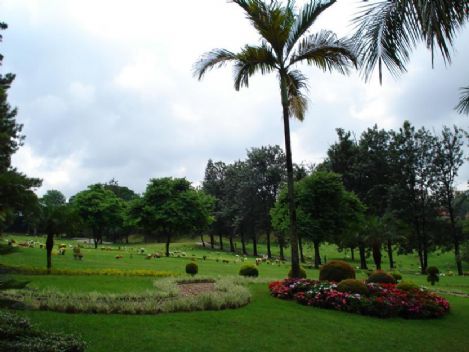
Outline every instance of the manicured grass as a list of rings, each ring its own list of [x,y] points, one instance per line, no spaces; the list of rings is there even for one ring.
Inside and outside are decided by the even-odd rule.
[[[266,285],[257,284],[250,287],[254,295],[252,304],[239,309],[213,312],[178,313],[153,316],[98,315],[66,314],[47,312],[21,312],[43,328],[71,333],[79,332],[89,344],[89,351],[208,351],[346,351],[438,351],[467,351],[469,342],[466,331],[469,320],[469,299],[449,297],[452,308],[450,314],[441,319],[424,321],[420,320],[380,319],[302,306],[294,302],[276,299],[269,296]]]
[[[285,351],[364,351],[368,350],[389,351],[431,351],[440,350],[469,351],[469,337],[466,332],[469,321],[469,298],[446,295],[451,305],[451,312],[441,319],[429,320],[379,319],[334,311],[302,306],[295,302],[276,299],[270,296],[266,284],[251,284],[249,288],[253,294],[253,300],[248,306],[234,310],[135,316],[129,315],[70,314],[40,311],[21,311],[17,313],[30,317],[38,326],[47,330],[81,334],[88,343],[88,351],[252,351],[256,350]],[[137,254],[137,249],[143,247],[146,253],[163,252],[164,244],[132,244],[128,246],[107,245],[114,250],[105,250],[90,248],[82,249],[83,261],[73,260],[72,249],[67,249],[66,255],[53,255],[53,267],[59,269],[113,269],[128,270],[149,269],[175,272],[185,277],[185,264],[195,258],[199,268],[199,275],[210,276],[237,275],[242,262],[235,254],[201,247],[193,242],[187,241],[170,245],[172,251],[186,252],[186,257],[173,257],[147,260],[144,256]],[[117,276],[14,275],[19,279],[30,281],[29,288],[79,292],[127,293],[153,289],[153,277]],[[45,268],[45,250],[37,248],[19,248],[12,253],[0,255],[0,264]],[[426,276],[418,274],[418,260],[415,255],[396,255],[396,260],[405,279],[427,286]],[[469,293],[469,278],[445,275],[434,288],[445,291],[459,291]],[[288,263],[277,265],[262,263],[259,268],[261,278],[280,279],[285,277],[289,269]],[[431,255],[429,262],[439,267],[442,272],[454,271],[454,259],[451,253],[437,253]],[[353,263],[348,252],[338,252],[333,245],[323,245],[321,254],[329,259],[344,259],[358,267],[358,256]],[[306,269],[309,278],[318,279],[318,270]],[[21,242],[31,238],[23,236],[6,236]],[[55,243],[75,244],[75,241],[59,240]],[[358,270],[358,278],[365,278],[366,274]],[[259,253],[265,253],[265,246],[259,245]],[[254,263],[254,257],[249,257],[247,263]],[[123,259],[115,259],[115,255],[122,255]],[[384,260],[383,267],[387,270],[387,264]],[[42,242],[45,238],[36,238]]]

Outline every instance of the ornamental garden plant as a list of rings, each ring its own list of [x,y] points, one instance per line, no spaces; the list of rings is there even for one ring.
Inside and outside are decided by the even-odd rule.
[[[299,303],[304,305],[349,312],[359,314],[386,318],[399,316],[408,319],[422,319],[437,318],[446,314],[450,308],[447,300],[427,290],[420,288],[412,288],[406,287],[406,290],[399,289],[394,283],[363,283],[363,286],[349,280],[340,283],[303,279],[285,279],[269,283],[269,289],[272,296],[283,299],[295,300]],[[360,293],[356,292],[360,285]]]

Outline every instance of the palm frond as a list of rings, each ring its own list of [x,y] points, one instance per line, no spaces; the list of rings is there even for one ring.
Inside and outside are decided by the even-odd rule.
[[[231,61],[236,60],[236,55],[228,50],[222,49],[214,49],[202,55],[200,59],[196,62],[193,68],[194,77],[195,75],[200,80],[202,79],[206,72],[214,68],[218,68],[224,66],[227,62]]]
[[[434,0],[432,1],[420,1],[416,8],[418,15],[422,36],[426,42],[427,48],[431,50],[432,56],[432,65],[433,63],[435,42],[437,45],[445,61],[451,62],[451,56],[450,47],[452,47],[456,33],[467,19],[469,7],[469,2],[466,0]]]
[[[302,35],[306,33],[308,29],[312,26],[315,21],[320,14],[336,2],[336,0],[329,0],[325,2],[312,0],[301,8],[297,17],[295,18],[295,22],[289,35],[286,45],[286,57],[293,48]]]
[[[463,87],[465,88],[461,88],[462,93],[461,93],[459,102],[455,109],[461,114],[465,114],[469,115],[469,87]]]
[[[469,2],[465,0],[382,0],[365,5],[354,20],[356,27],[354,38],[358,44],[359,59],[362,63],[361,72],[367,81],[378,65],[380,83],[382,83],[383,63],[394,77],[406,71],[406,65],[409,59],[409,55],[419,41],[425,41],[427,48],[431,50],[433,64],[435,46],[439,46],[443,59],[447,62],[451,62],[451,51],[456,33],[469,18]]]
[[[243,86],[248,87],[249,83],[249,78],[254,74],[259,71],[263,74],[271,72],[277,68],[277,60],[271,48],[266,43],[262,43],[261,46],[252,46],[246,45],[240,53],[236,54],[236,59],[234,67],[234,71],[235,89],[238,90]]]
[[[293,2],[289,0],[285,6],[281,1],[273,0],[268,4],[266,2],[259,0],[231,0],[231,2],[235,3],[242,7],[246,14],[248,19],[263,38],[271,45],[275,52],[281,53],[287,40],[295,19],[293,9]]]
[[[378,66],[380,84],[382,83],[383,63],[393,76],[397,76],[401,73],[406,71],[405,66],[409,59],[410,52],[415,46],[416,42],[419,38],[418,27],[418,19],[412,1],[403,0],[405,1],[384,1],[376,2],[363,6],[363,10],[358,14],[354,21],[357,25],[354,40],[357,44],[357,51],[361,64],[361,71],[366,81],[370,78],[377,64]]]
[[[287,73],[286,78],[288,96],[289,104],[289,110],[290,116],[295,116],[298,120],[302,121],[304,120],[304,116],[308,106],[308,100],[301,90],[308,90],[307,83],[306,84],[307,79],[300,71],[296,70],[292,70]]]
[[[344,74],[348,72],[351,65],[356,65],[356,56],[354,52],[354,49],[349,40],[343,39],[338,39],[334,33],[323,29],[322,31],[304,38],[300,42],[296,51],[292,54],[289,66],[302,61],[306,60],[308,64],[313,64],[325,71],[331,71],[335,70]]]

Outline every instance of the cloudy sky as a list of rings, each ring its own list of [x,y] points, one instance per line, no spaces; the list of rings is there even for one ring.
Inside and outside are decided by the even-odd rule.
[[[247,43],[257,44],[259,38],[238,7],[223,0],[181,0],[175,1],[151,0],[0,0],[3,21],[9,25],[0,48],[5,57],[1,72],[14,72],[17,78],[10,92],[10,103],[19,109],[18,121],[24,124],[25,144],[14,156],[14,163],[23,173],[44,179],[39,195],[48,189],[58,189],[69,197],[92,183],[107,182],[112,178],[141,193],[150,178],[163,176],[186,177],[197,184],[202,180],[208,158],[229,162],[245,157],[246,149],[271,144],[283,144],[283,130],[278,86],[274,75],[253,78],[249,88],[236,93],[234,89],[230,67],[210,72],[201,83],[192,77],[192,66],[201,54],[213,48],[224,48],[235,51]],[[438,60],[433,70],[429,53],[423,47],[414,52],[406,74],[398,79],[385,76],[384,86],[379,86],[376,78],[367,84],[356,74],[346,77],[303,67],[304,72],[309,78],[310,107],[303,123],[294,122],[292,128],[293,155],[296,162],[318,163],[323,159],[328,148],[335,140],[335,128],[340,127],[359,133],[376,123],[381,128],[397,128],[407,119],[418,127],[422,126],[439,131],[443,125],[456,124],[467,129],[469,120],[452,109],[457,104],[458,88],[469,84],[469,29],[465,28],[458,37],[451,67]],[[342,36],[351,33],[350,21],[362,1],[356,0],[340,0],[321,17],[312,29],[332,29]],[[461,171],[460,185],[464,185],[469,177],[467,163]]]

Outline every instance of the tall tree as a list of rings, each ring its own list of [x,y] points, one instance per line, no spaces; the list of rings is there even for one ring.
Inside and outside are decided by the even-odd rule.
[[[278,196],[279,191],[286,178],[285,171],[285,155],[279,145],[257,148],[253,148],[248,151],[246,162],[249,170],[249,178],[254,184],[258,206],[258,216],[259,226],[266,235],[267,245],[267,252],[268,258],[272,258],[271,245],[271,221],[269,213],[271,208],[273,207]]]
[[[436,173],[436,177],[438,185],[437,192],[441,205],[445,208],[448,213],[451,229],[458,275],[463,275],[463,271],[460,251],[461,239],[456,223],[455,204],[454,200],[455,194],[455,187],[454,185],[458,172],[464,161],[464,154],[463,150],[464,140],[464,131],[455,126],[452,131],[449,127],[444,127],[441,134],[438,138],[435,149],[436,153],[434,163]]]
[[[451,62],[451,49],[458,31],[462,28],[469,18],[469,2],[465,0],[429,0],[425,1],[409,0],[380,0],[368,2],[354,20],[357,25],[357,30],[355,36],[357,40],[359,57],[362,64],[361,70],[367,80],[378,66],[379,79],[382,83],[383,63],[389,71],[394,76],[406,71],[406,66],[409,60],[410,54],[417,44],[423,41],[431,53],[433,66],[435,49],[439,49],[445,62]],[[461,112],[469,113],[467,89],[462,96],[457,109]]]
[[[223,234],[227,235],[228,228],[227,220],[224,215],[223,206],[223,199],[226,197],[225,192],[225,181],[226,165],[222,161],[214,162],[210,159],[209,159],[206,166],[204,180],[202,186],[203,191],[207,194],[211,195],[215,200],[214,215],[214,220],[209,229],[210,241],[211,248],[213,249],[215,244],[214,237],[217,233],[219,237],[219,245],[221,250],[223,250]],[[231,245],[231,251],[234,251],[233,245]],[[232,244],[232,241],[229,242]]]
[[[17,109],[10,106],[8,102],[8,92],[15,78],[14,74],[9,73],[5,74],[0,74],[0,235],[9,217],[16,212],[21,211],[37,202],[37,198],[33,190],[41,185],[42,181],[35,178],[29,178],[25,175],[17,171],[11,164],[11,157],[23,143],[24,137],[21,133],[22,125],[16,122]],[[7,28],[6,24],[0,22],[0,31]],[[3,57],[0,53],[0,67],[3,61]],[[2,39],[2,35],[0,35],[0,43]]]
[[[435,138],[429,131],[424,128],[416,130],[407,120],[397,132],[393,132],[390,150],[392,161],[393,176],[397,185],[390,194],[391,198],[392,208],[398,213],[400,218],[412,225],[414,238],[410,238],[408,249],[414,249],[418,252],[422,274],[428,266],[428,254],[432,241],[429,231],[429,220],[435,217],[436,205],[433,194],[436,184],[434,165]]]
[[[66,232],[72,227],[74,222],[72,209],[67,206],[65,197],[59,190],[48,190],[40,200],[41,209],[42,211],[40,228],[47,236],[46,243],[47,265],[48,274],[50,273],[52,265],[52,251],[54,244],[54,236]]]
[[[213,219],[211,215],[214,199],[210,196],[201,191],[197,191],[191,186],[190,182],[183,178],[160,178],[158,179],[151,179],[134,213],[139,224],[144,228],[146,232],[150,232],[157,237],[163,238],[166,243],[166,248],[165,252],[166,256],[170,255],[169,250],[171,241],[174,237],[182,235],[191,235],[198,231],[205,230]]]
[[[355,54],[348,40],[340,39],[331,31],[324,30],[310,35],[308,31],[321,13],[334,4],[335,0],[323,1],[310,1],[297,12],[293,2],[289,1],[285,4],[276,0],[266,2],[259,0],[231,0],[244,10],[248,19],[260,35],[262,39],[259,46],[247,45],[237,54],[225,49],[215,49],[203,55],[195,66],[195,73],[200,80],[209,69],[220,67],[229,62],[234,63],[234,78],[236,90],[249,85],[249,78],[257,72],[266,73],[276,72],[279,79],[283,115],[289,207],[289,213],[291,224],[290,228],[292,272],[293,276],[298,277],[300,268],[299,264],[298,241],[296,230],[296,216],[294,196],[294,181],[292,155],[290,137],[290,115],[303,121],[307,105],[307,101],[303,91],[306,87],[306,77],[295,67],[302,62],[314,65],[325,71],[335,71],[346,74],[351,64],[355,64]]]
[[[109,233],[111,229],[117,226],[122,226],[124,219],[124,210],[123,201],[112,192],[99,183],[88,187],[88,189],[80,192],[71,198],[70,203],[76,210],[83,221],[90,231],[94,240],[95,248],[103,241],[103,236]]]

